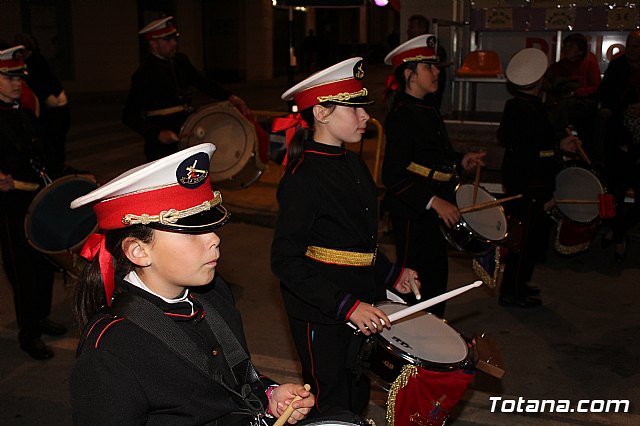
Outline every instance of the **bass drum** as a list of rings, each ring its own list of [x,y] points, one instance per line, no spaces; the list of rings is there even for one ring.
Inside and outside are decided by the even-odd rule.
[[[421,311],[398,322],[394,322],[390,330],[385,329],[376,335],[377,341],[377,346],[370,358],[371,365],[370,370],[381,382],[381,386],[387,390],[400,374],[403,366],[409,364],[432,371],[441,372],[449,372],[463,369],[468,365],[469,348],[466,342],[460,334],[438,317],[425,311]],[[375,306],[389,315],[408,307],[403,304],[392,302],[381,302]]]
[[[75,209],[70,208],[71,201],[98,188],[96,181],[86,176],[70,175],[58,179],[41,190],[32,201],[26,216],[24,226],[27,240],[34,248],[47,256],[73,279],[77,278],[84,264],[80,259],[78,254],[87,238],[98,229],[97,219],[90,205]]]
[[[502,206],[498,205],[493,207],[462,214],[459,222],[449,229],[442,221],[440,227],[445,237],[456,249],[476,255],[486,254],[494,248],[494,244],[499,243],[507,237],[507,218]],[[455,191],[456,204],[459,209],[473,205],[473,184],[459,184]],[[488,192],[481,187],[477,188],[476,204],[497,200]]]
[[[188,117],[181,130],[182,139],[180,145],[181,149],[207,142],[212,143],[217,147],[210,165],[210,177],[215,187],[222,189],[237,190],[245,188],[257,181],[267,166],[260,160],[258,152],[258,139],[253,125],[235,108],[227,101],[208,105],[199,109]]]

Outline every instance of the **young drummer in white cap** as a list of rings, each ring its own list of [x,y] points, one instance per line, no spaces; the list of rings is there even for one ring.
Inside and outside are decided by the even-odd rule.
[[[215,148],[212,144],[201,144],[128,171],[100,188],[72,202],[72,208],[92,204],[102,233],[90,236],[80,254],[90,261],[77,281],[75,313],[83,329],[71,378],[71,394],[74,424],[91,425],[123,424],[240,425],[262,425],[265,416],[279,417],[291,403],[295,409],[288,421],[291,425],[304,418],[314,403],[314,396],[301,385],[289,384],[278,386],[257,374],[250,361],[239,313],[234,307],[232,294],[224,281],[215,274],[220,255],[220,239],[214,231],[228,220],[229,214],[222,205],[220,193],[212,190],[208,175],[210,158]],[[296,395],[303,399],[292,403]]]
[[[319,72],[286,91],[282,96],[283,100],[294,100],[301,114],[274,122],[274,130],[290,129],[286,168],[278,189],[279,214],[272,246],[271,261],[273,271],[280,278],[283,297],[294,341],[301,360],[304,378],[317,396],[316,407],[312,415],[327,414],[338,409],[349,410],[358,414],[366,407],[369,397],[369,381],[356,364],[357,350],[362,342],[345,323],[349,321],[367,335],[378,332],[391,324],[384,312],[371,304],[387,299],[384,289],[394,287],[402,293],[410,292],[409,277],[418,278],[415,272],[390,263],[385,256],[377,252],[378,215],[377,208],[377,189],[367,167],[357,155],[345,148],[345,144],[358,142],[362,139],[369,117],[363,107],[372,103],[362,82],[364,75],[361,58],[351,58]]]
[[[534,307],[542,304],[542,300],[534,296],[540,292],[538,288],[528,286],[535,264],[545,257],[551,228],[551,221],[545,213],[555,205],[553,194],[555,187],[555,179],[561,160],[560,151],[576,151],[576,136],[556,135],[541,98],[543,79],[548,67],[548,58],[540,49],[526,48],[516,53],[511,59],[506,70],[509,91],[515,96],[506,102],[501,123],[497,134],[499,143],[506,148],[502,168],[502,179],[507,195],[524,194],[523,198],[505,205],[511,216],[522,225],[523,235],[518,244],[521,248],[508,253],[504,260],[505,266],[500,293],[499,304],[509,307]]]
[[[449,139],[444,122],[435,104],[424,98],[437,92],[439,67],[443,65],[436,53],[437,41],[435,35],[425,34],[414,38],[399,46],[387,55],[385,63],[392,66],[399,87],[385,122],[386,142],[385,155],[382,170],[382,179],[387,189],[385,201],[393,222],[398,262],[416,270],[422,279],[424,289],[423,294],[427,299],[444,293],[447,288],[448,271],[447,242],[440,229],[441,222],[450,228],[460,220],[460,214],[454,200],[454,193],[459,169],[472,170],[484,163],[485,152],[460,154],[454,151]],[[442,303],[428,309],[433,313],[442,316],[446,305]]]

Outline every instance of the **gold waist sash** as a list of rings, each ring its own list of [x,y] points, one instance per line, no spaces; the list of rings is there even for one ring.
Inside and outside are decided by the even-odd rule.
[[[450,181],[454,175],[451,173],[446,173],[438,171],[435,171],[427,167],[418,164],[412,161],[407,168],[407,170],[417,174],[424,177],[428,178],[430,177],[437,181],[446,182]],[[431,175],[432,171],[433,173],[432,177]]]
[[[305,256],[319,262],[339,265],[344,266],[370,266],[374,264],[377,252],[370,252],[366,253],[332,249],[314,246],[308,246],[306,251]]]

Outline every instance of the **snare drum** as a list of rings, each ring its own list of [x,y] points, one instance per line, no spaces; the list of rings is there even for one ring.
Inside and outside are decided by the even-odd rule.
[[[85,176],[69,175],[58,179],[41,190],[32,201],[26,215],[24,225],[26,237],[30,244],[37,250],[45,254],[71,277],[76,278],[82,268],[82,262],[79,261],[78,254],[88,236],[98,229],[97,219],[90,205],[75,209],[70,208],[71,201],[98,188],[96,181]]]
[[[214,160],[210,162],[210,177],[215,186],[223,189],[234,190],[245,188],[257,181],[266,168],[265,164],[260,160],[258,140],[254,126],[234,107],[227,101],[209,105],[201,108],[189,116],[182,127],[181,132],[184,137],[179,145],[181,149],[207,142],[215,144],[216,148]]]
[[[421,311],[415,314],[393,323],[390,330],[385,329],[377,335],[377,346],[371,357],[371,366],[370,371],[380,379],[383,387],[388,390],[391,383],[399,376],[404,365],[411,364],[431,371],[446,372],[463,369],[468,364],[469,348],[466,342],[460,334],[438,317],[425,311]],[[392,302],[382,302],[376,306],[388,315],[408,307],[403,304]]]
[[[575,222],[584,223],[588,223],[599,217],[599,196],[605,193],[604,187],[597,176],[593,172],[577,163],[570,163],[569,166],[563,168],[556,176],[556,189],[554,193],[555,200],[578,200],[595,201],[591,204],[579,203],[558,203],[556,209],[565,217]]]
[[[494,244],[505,239],[507,235],[507,219],[502,206],[498,205],[493,207],[462,214],[459,222],[450,228],[441,223],[441,229],[445,237],[456,249],[477,255],[482,255],[493,249]],[[455,195],[458,208],[473,206],[473,184],[461,184],[456,189]],[[481,187],[477,188],[476,204],[497,200],[488,192]]]

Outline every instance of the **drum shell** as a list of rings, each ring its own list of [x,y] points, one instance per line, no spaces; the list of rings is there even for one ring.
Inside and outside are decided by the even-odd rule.
[[[388,389],[401,372],[403,366],[409,364],[421,367],[428,370],[438,372],[449,372],[464,369],[469,363],[469,351],[465,340],[450,326],[446,324],[439,317],[424,311],[409,317],[413,321],[428,318],[431,325],[439,324],[447,329],[450,335],[457,335],[458,340],[456,343],[459,350],[463,348],[464,355],[459,360],[447,363],[435,362],[416,356],[401,348],[409,346],[413,343],[394,338],[396,345],[380,334],[375,334],[376,346],[370,357],[370,372],[374,374],[383,388]],[[375,305],[388,314],[406,307],[404,305],[392,302],[383,302]],[[424,324],[416,324],[416,331]],[[393,332],[393,327],[397,327],[401,324],[394,324],[391,331]]]
[[[266,167],[259,158],[258,149],[258,138],[253,124],[228,102],[221,102],[203,106],[189,116],[183,125],[181,131],[182,138],[180,144],[181,149],[207,142],[212,143],[216,146],[216,151],[210,163],[210,178],[216,188],[231,190],[239,190],[247,187],[259,179]]]
[[[76,175],[69,175],[58,179],[41,190],[34,198],[30,205],[25,217],[24,226],[25,235],[30,245],[47,256],[55,264],[73,278],[77,278],[84,264],[79,258],[78,254],[89,235],[98,229],[97,219],[90,206],[72,210],[69,205],[75,198],[85,195],[98,187],[96,181],[86,176]]]

